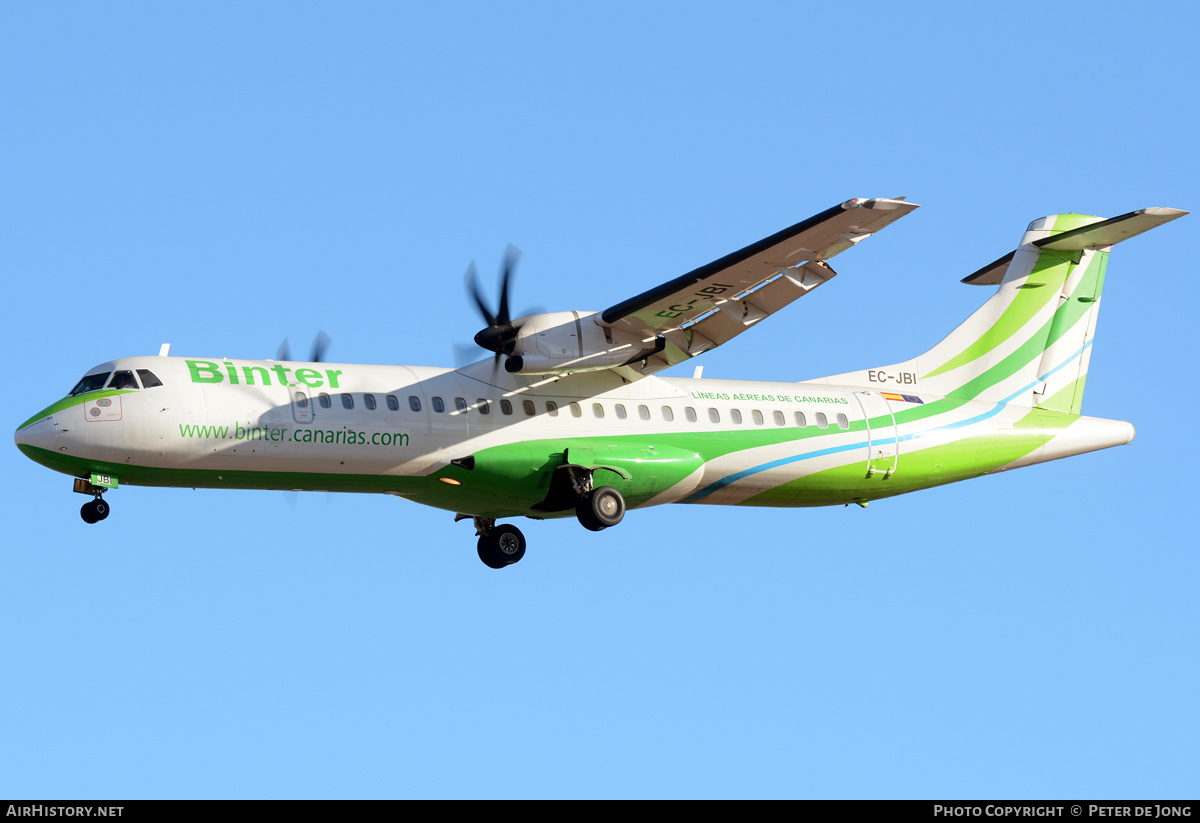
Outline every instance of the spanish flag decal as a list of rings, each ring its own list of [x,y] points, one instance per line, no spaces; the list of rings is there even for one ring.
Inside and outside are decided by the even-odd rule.
[[[888,400],[899,402],[903,402],[923,404],[923,401],[917,396],[886,392],[880,392],[881,396]]]

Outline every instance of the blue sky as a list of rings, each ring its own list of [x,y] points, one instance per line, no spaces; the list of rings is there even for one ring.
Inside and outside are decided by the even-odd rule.
[[[522,564],[497,574],[478,562],[470,527],[445,513],[387,497],[121,488],[103,525],[85,526],[69,481],[5,449],[0,614],[0,797],[1196,797],[1200,730],[1194,457],[1177,439],[1188,416],[1197,296],[1188,217],[1117,247],[1111,260],[1084,412],[1133,421],[1139,436],[1130,446],[851,509],[774,511],[682,505],[631,513],[619,527],[594,535],[572,522],[522,523],[530,548]],[[270,358],[286,336],[297,353],[323,328],[333,361],[447,365],[480,326],[461,285],[464,268],[476,259],[487,285],[509,242],[524,250],[515,289],[518,307],[599,310],[851,197],[906,196],[924,208],[838,258],[836,281],[702,360],[706,376],[793,380],[892,363],[929,348],[988,296],[957,280],[1013,248],[1030,219],[1067,210],[1109,216],[1148,206],[1199,208],[1192,4],[867,4],[820,9],[794,4],[446,4],[436,12],[403,4],[206,3],[9,5],[0,34],[0,228],[10,366],[9,430],[104,360],[138,353]]]

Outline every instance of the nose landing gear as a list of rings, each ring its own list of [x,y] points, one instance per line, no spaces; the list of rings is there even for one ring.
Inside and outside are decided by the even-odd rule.
[[[476,532],[479,536],[477,546],[478,556],[483,563],[492,569],[502,569],[519,561],[523,558],[526,548],[526,541],[522,533],[517,527],[507,524],[496,526],[494,518],[475,517]]]
[[[73,487],[73,491],[83,494],[91,495],[93,499],[82,505],[80,512],[81,517],[87,524],[93,524],[107,518],[111,509],[103,499],[103,495],[106,489],[104,486],[95,485],[86,478],[75,478]]]
[[[82,505],[80,512],[81,516],[84,521],[89,524],[93,524],[107,518],[110,510],[109,506],[99,494],[92,500]]]

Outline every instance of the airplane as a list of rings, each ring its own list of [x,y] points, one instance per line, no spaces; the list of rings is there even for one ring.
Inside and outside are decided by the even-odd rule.
[[[1188,213],[1171,208],[1147,208],[1108,219],[1071,213],[1047,216],[1030,222],[1016,249],[961,280],[995,290],[982,306],[932,349],[908,360],[803,382],[763,382],[658,376],[659,372],[722,345],[837,276],[829,260],[919,207],[903,198],[851,199],[732,253],[599,312],[561,311],[509,317],[513,253],[504,260],[498,308],[489,307],[470,268],[467,285],[487,325],[474,338],[491,356],[459,369],[292,361],[176,357],[164,343],[158,355],[117,358],[90,369],[68,394],[25,420],[14,433],[17,446],[32,460],[74,478],[73,490],[90,497],[80,511],[87,524],[109,515],[106,492],[128,485],[231,489],[317,490],[388,494],[445,510],[474,523],[478,557],[493,569],[521,561],[527,542],[519,528],[500,519],[575,517],[589,531],[613,528],[631,510],[671,503],[787,507],[858,504],[1127,443],[1135,436],[1130,422],[1083,416],[1081,407],[1110,247]]]

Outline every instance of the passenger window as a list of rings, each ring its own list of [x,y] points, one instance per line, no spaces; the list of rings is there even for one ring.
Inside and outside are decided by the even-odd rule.
[[[715,408],[708,408],[708,415],[710,422],[715,424],[720,423],[720,416],[719,411]]]
[[[764,419],[761,411],[756,409],[752,411],[752,418],[754,425],[764,425]]]
[[[108,388],[113,389],[139,389],[138,385],[133,375],[132,370],[119,370],[114,373],[109,383]]]
[[[785,417],[782,411],[776,410],[773,413],[773,421],[776,426],[784,426],[786,421],[785,422]]]
[[[373,394],[364,394],[364,405],[367,410],[375,410],[377,405],[375,398]]]
[[[332,403],[330,398],[328,394],[321,392],[318,398],[319,404],[322,408],[327,409],[331,408]]]
[[[673,421],[673,417],[674,417],[672,408],[669,406],[663,406],[661,409],[664,421],[670,422]]]
[[[345,409],[354,409],[354,403],[352,395],[344,392],[341,396],[342,404]]]
[[[439,396],[434,396],[431,400],[433,410],[437,413],[443,413],[445,410],[445,405],[443,399]]]
[[[546,401],[546,409],[548,413],[551,417],[556,417],[558,414],[558,408],[557,404],[553,401]]]
[[[298,391],[294,393],[294,398],[296,406],[300,408],[306,408],[308,404],[308,397],[302,392]]]
[[[455,397],[455,403],[456,412],[466,413],[468,409],[467,403],[463,397]]]
[[[408,403],[411,411],[416,412],[420,412],[422,408],[420,398],[414,395],[408,397]]]
[[[625,407],[621,404],[615,404],[615,412],[618,419],[626,419],[627,415]]]
[[[651,419],[650,409],[645,405],[639,405],[638,408],[639,417],[643,420],[647,421]]]
[[[736,425],[742,424],[742,415],[739,409],[732,409],[730,413],[732,422]]]
[[[505,415],[512,415],[512,407],[511,402],[507,399],[501,399],[500,403],[501,411]]]
[[[573,401],[570,405],[570,410],[573,417],[578,418],[582,417],[582,411],[580,405]]]
[[[391,411],[399,411],[399,403],[397,398],[393,395],[386,395],[386,400],[387,408]]]
[[[480,413],[486,415],[490,413],[490,408],[489,401],[484,398],[478,398],[477,402],[478,404],[478,408]]]
[[[848,419],[845,414],[839,413],[836,418],[837,424],[840,429],[844,430],[848,430]]]
[[[74,396],[84,393],[98,390],[104,386],[110,376],[111,372],[106,372],[99,374],[86,376],[80,380],[78,384],[71,390],[70,396]]]
[[[695,409],[692,407],[685,407],[685,416],[688,422],[694,423],[697,422],[697,415]]]
[[[593,416],[598,419],[604,418],[605,414],[602,404],[598,403],[593,403],[592,406]]]
[[[147,389],[164,385],[151,371],[144,369],[138,369],[137,373],[141,380],[143,388]]]
[[[795,422],[797,427],[802,428],[806,427],[806,418],[803,412],[798,411],[794,413]]]
[[[826,416],[824,413],[818,412],[815,417],[816,417],[816,422],[818,427],[825,430],[828,426],[828,421]]]
[[[527,416],[534,416],[536,412],[535,406],[532,400],[527,399],[523,401],[523,410]]]

